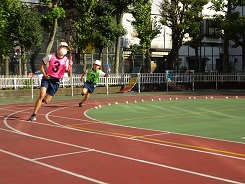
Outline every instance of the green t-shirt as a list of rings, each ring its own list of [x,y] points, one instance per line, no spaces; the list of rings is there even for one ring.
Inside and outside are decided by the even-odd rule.
[[[88,72],[86,78],[88,82],[93,83],[98,83],[99,79],[100,70],[94,71],[92,69],[88,69]]]

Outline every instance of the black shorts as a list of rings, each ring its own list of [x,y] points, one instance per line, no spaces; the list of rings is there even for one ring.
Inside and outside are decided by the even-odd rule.
[[[49,95],[54,96],[57,91],[59,87],[60,82],[59,84],[59,82],[60,80],[56,78],[50,77],[50,79],[46,79],[43,77],[41,81],[41,87],[45,87],[46,89],[46,91]]]
[[[87,92],[91,94],[93,93],[96,86],[96,83],[93,83],[85,82],[83,88],[85,88],[89,91]]]

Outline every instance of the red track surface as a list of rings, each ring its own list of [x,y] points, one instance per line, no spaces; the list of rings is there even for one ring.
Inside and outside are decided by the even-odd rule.
[[[171,133],[159,131],[153,131],[113,125],[107,123],[95,121],[84,115],[84,111],[95,106],[96,103],[102,105],[111,102],[115,102],[115,99],[89,99],[88,103],[81,108],[78,107],[78,101],[53,102],[40,109],[37,117],[37,121],[31,122],[26,121],[29,117],[33,108],[33,104],[29,104],[0,106],[0,184],[73,184],[100,183],[123,184],[184,184],[194,184],[245,183],[245,144],[204,138]],[[117,99],[118,102],[127,100],[130,101],[130,96]],[[149,96],[140,96],[140,99],[150,100]],[[150,98],[166,98],[167,96],[155,96]]]

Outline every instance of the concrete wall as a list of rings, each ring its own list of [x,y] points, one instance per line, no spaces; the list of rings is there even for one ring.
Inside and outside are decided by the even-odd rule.
[[[32,95],[31,90],[20,89],[18,90],[0,90],[0,99],[3,98],[9,98],[26,97],[31,97]],[[57,95],[70,96],[72,95],[72,91],[71,88],[59,88],[59,89],[56,94]],[[94,92],[94,94],[106,94],[107,92],[106,87],[97,86]],[[110,86],[108,91],[110,92],[108,93],[116,93],[120,91],[121,87],[122,86]],[[82,88],[73,88],[73,94],[76,95],[80,95],[81,93]],[[39,94],[39,89],[34,89],[34,93],[35,99]]]

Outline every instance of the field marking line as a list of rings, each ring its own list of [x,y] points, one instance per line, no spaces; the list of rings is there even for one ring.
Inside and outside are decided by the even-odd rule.
[[[87,177],[83,175],[78,174],[64,169],[47,164],[37,161],[34,159],[30,159],[14,153],[1,149],[0,148],[0,152],[16,157],[26,161],[31,162],[35,164],[43,166],[57,171],[65,173],[69,175],[70,175],[83,179],[99,184],[108,184],[106,183],[89,177]]]
[[[241,183],[236,181],[218,177],[201,173],[195,172],[189,170],[181,169],[176,167],[172,167],[167,165],[161,164],[140,159],[138,159],[121,155],[111,153],[98,150],[95,149],[92,151],[108,155],[125,159],[143,163],[156,166],[165,168],[173,170],[190,174],[197,175],[203,177],[210,178],[216,180],[228,182],[236,184],[243,184]],[[27,161],[32,162],[36,164],[42,165],[49,168],[75,176],[81,178],[91,181],[96,182],[94,183],[104,184],[104,182],[99,181],[92,178],[89,178],[85,176],[69,171],[63,169],[47,164],[37,161],[36,160],[27,158],[20,155],[0,149],[0,151],[5,153],[19,158]],[[46,138],[36,136],[22,132],[17,130],[15,133],[26,136],[39,139],[57,143],[67,145],[84,148],[84,147],[79,146],[72,144],[67,143]],[[11,129],[15,130],[14,128],[10,127]]]
[[[92,129],[87,128],[75,127],[68,125],[65,126],[55,122],[54,122],[48,118],[49,114],[53,112],[62,109],[67,108],[69,107],[61,107],[63,108],[56,109],[52,111],[51,111],[47,114],[44,116],[48,119],[47,120],[56,125],[50,125],[44,124],[42,125],[51,126],[66,128],[74,130],[79,130],[77,129],[90,133],[98,133],[100,134],[109,136],[110,135],[122,138],[128,138],[134,140],[144,139],[147,143],[159,142],[164,146],[172,147],[180,149],[185,149],[198,152],[202,152],[210,154],[216,154],[212,152],[213,151],[220,153],[222,153],[229,154],[229,155],[225,155],[219,154],[216,155],[223,156],[238,159],[242,159],[243,161],[243,158],[228,156],[231,155],[241,156],[244,157],[245,155],[245,154],[230,152],[222,150],[218,150],[210,148],[196,146],[178,143],[167,141],[165,141],[157,139],[153,139],[142,136],[137,136],[126,134],[122,134],[115,132],[111,132],[103,131]],[[200,151],[203,150],[211,151],[211,152]],[[202,149],[200,150],[195,150],[197,149]],[[32,123],[36,123],[38,122],[34,122]],[[20,121],[25,121],[23,120],[22,120]],[[39,124],[43,124],[41,123],[40,123]],[[188,147],[190,148],[185,148]]]
[[[245,184],[236,181],[218,177],[201,173],[195,172],[188,170],[178,168],[169,166],[168,165],[160,164],[153,162],[148,161],[134,158],[116,154],[111,153],[97,150],[94,149],[93,151],[104,154],[126,159],[131,160],[138,162],[145,163],[150,165],[154,165],[156,166],[165,168],[182,172],[186,173],[200,176],[222,181],[228,182],[236,184]],[[85,179],[92,181],[90,180],[92,180],[100,182],[100,181],[89,178],[85,176],[81,175],[59,168],[30,159],[21,156],[14,153],[8,152],[4,150],[0,149],[0,151],[4,152],[11,155],[15,156],[34,163],[41,165],[69,174]],[[68,145],[79,148],[83,148],[84,149],[85,147],[80,146],[55,140],[50,139],[42,137],[36,136],[22,132],[10,126],[7,122],[8,116],[10,116],[15,113],[13,113],[4,118],[4,122],[5,126],[6,126],[12,130],[15,130],[18,134],[34,138],[44,140],[61,144],[66,145]],[[90,148],[85,148],[88,149]]]
[[[208,148],[197,146],[190,145],[179,143],[171,142],[167,141],[163,141],[155,139],[147,138],[142,137],[141,139],[145,139],[146,141],[150,140],[156,142],[161,142],[166,144],[175,145],[179,148],[181,148],[182,149],[187,147],[187,149],[191,148],[191,150],[195,151],[207,150],[212,152],[208,152],[206,153],[216,154],[211,151],[214,151],[220,153],[221,153],[230,154],[228,155],[222,155],[225,156],[233,158],[233,156],[229,156],[231,155],[240,156],[244,157],[245,155],[245,154],[230,152],[222,150],[218,150],[210,148]],[[124,134],[119,133],[115,132],[110,132],[98,130],[86,128],[80,127],[74,127],[67,125],[65,126],[55,122],[50,119],[49,116],[52,113],[61,109],[64,109],[68,107],[63,107],[63,108],[52,110],[54,111],[51,111],[45,115],[46,119],[52,123],[59,126],[66,128],[67,127],[71,127],[72,129],[76,129],[85,130],[89,132],[93,132],[100,133],[108,135],[115,135],[120,137],[121,136],[125,138],[126,137],[130,137],[128,138],[134,139],[131,137],[135,137],[134,135]],[[235,158],[241,159],[241,160],[245,159],[245,158],[234,157]],[[135,139],[133,140],[137,140],[139,139]],[[219,154],[217,155],[221,155],[223,154]],[[182,147],[179,147],[177,146],[181,146]],[[198,149],[200,150],[195,150]],[[193,149],[194,147],[194,150]]]
[[[144,135],[142,136],[136,136],[128,134],[123,134],[115,132],[110,132],[98,130],[87,128],[72,126],[67,126],[69,127],[81,130],[84,130],[93,133],[99,133],[104,135],[113,136],[113,135],[119,137],[117,136],[127,139],[127,138],[133,140],[144,140],[148,142],[148,143],[152,143],[157,142],[161,143],[161,145],[167,145],[170,147],[178,148],[181,149],[185,149],[194,151],[198,151],[203,152],[200,150],[205,150],[210,151],[212,152],[208,152],[202,151],[205,153],[213,154],[220,153],[230,154],[228,155],[217,154],[217,155],[234,158],[238,159],[245,160],[245,158],[242,158],[230,156],[231,155],[245,157],[245,154],[238,153],[225,151],[224,150],[220,150],[209,148],[199,146],[195,146],[186,144],[179,143],[167,141],[156,139],[145,137]],[[166,132],[165,134],[167,134]],[[214,153],[215,151],[216,153]]]
[[[137,120],[148,119],[157,118],[168,117],[179,116],[196,115],[201,114],[205,114],[213,112],[224,112],[231,111],[240,110],[244,110],[245,108],[239,108],[235,109],[228,109],[213,111],[215,110],[202,112],[201,111],[199,112],[193,112],[193,111],[190,113],[186,113],[170,114],[157,115],[153,116],[148,116],[136,118],[129,118],[114,120],[108,120],[108,121],[113,123],[114,122],[121,122],[128,121]]]
[[[50,158],[55,158],[53,157],[57,158],[55,157],[66,156],[76,154],[90,152],[94,150],[95,149],[90,149],[81,151],[67,153],[63,154],[59,154],[50,156],[35,158],[31,160],[40,160]]]

